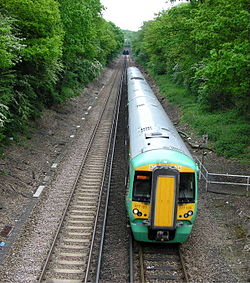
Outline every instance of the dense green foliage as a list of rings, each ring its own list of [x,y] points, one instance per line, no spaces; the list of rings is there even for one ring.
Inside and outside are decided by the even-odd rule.
[[[15,73],[11,68],[18,62],[19,58],[20,51],[22,47],[21,43],[21,39],[16,36],[13,31],[13,19],[5,16],[0,13],[0,59],[1,57],[0,64],[0,141],[4,137],[3,133],[4,125],[8,120],[9,113],[9,109],[8,105],[10,105],[13,99],[13,80],[15,80]]]
[[[250,46],[249,42],[250,18],[248,7],[248,0],[239,0],[236,5],[235,0],[212,0],[194,1],[182,4],[171,9],[160,13],[155,20],[146,22],[133,42],[133,51],[138,61],[149,69],[153,74],[166,76],[176,83],[187,88],[186,96],[190,96],[200,113],[210,115],[209,121],[216,127],[219,119],[211,120],[212,115],[230,116],[231,122],[236,120],[236,124],[242,123],[242,131],[245,137],[249,132],[249,127],[246,126],[250,108],[249,90],[250,82]],[[239,153],[247,149],[248,141],[243,137],[242,146]],[[217,135],[214,139],[219,139],[229,134],[217,130]],[[207,123],[197,118],[197,122],[205,129],[208,127]],[[228,139],[221,148],[227,144],[234,143],[234,139]],[[228,154],[226,156],[234,156],[234,153]]]
[[[76,89],[85,84],[95,77],[100,72],[101,68],[121,50],[123,43],[123,38],[122,31],[113,24],[113,23],[105,21],[100,15],[102,8],[99,0],[59,0],[63,27],[65,33],[63,45],[63,57],[64,73],[61,81],[60,82],[60,99],[64,99],[76,92]]]
[[[135,38],[137,34],[137,32],[128,30],[123,30],[124,38],[124,48],[131,48],[132,44],[132,42]]]
[[[104,20],[101,15],[102,7],[99,0],[1,0],[0,5],[0,111],[0,143],[6,137],[17,131],[23,131],[27,125],[29,119],[38,115],[41,109],[63,101],[79,93],[79,88],[83,88],[88,82],[98,75],[102,67],[113,58],[121,49],[123,45],[123,32],[113,24]]]
[[[226,157],[232,158],[232,157],[237,159],[244,163],[250,163],[250,152],[247,146],[249,143],[249,124],[244,117],[240,117],[235,110],[216,111],[210,112],[205,112],[196,101],[195,96],[191,95],[187,88],[182,87],[172,82],[169,75],[165,74],[163,75],[155,75],[155,79],[160,88],[161,93],[166,95],[169,101],[176,105],[180,105],[183,114],[181,123],[188,123],[198,134],[202,135],[206,134],[208,135],[210,147],[213,147],[216,152]]]

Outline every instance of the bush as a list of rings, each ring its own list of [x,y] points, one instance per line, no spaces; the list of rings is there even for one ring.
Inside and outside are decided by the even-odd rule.
[[[197,132],[201,135],[208,134],[210,146],[219,154],[229,158],[235,158],[239,160],[248,163],[250,162],[249,140],[250,130],[250,126],[247,120],[239,116],[238,112],[234,110],[229,110],[213,112],[214,113],[205,112],[196,101],[195,97],[188,95],[188,91],[184,88],[172,83],[169,76],[164,75],[162,76],[155,76],[156,81],[160,88],[160,91],[173,103],[181,107],[183,115],[182,117],[182,121],[187,123]]]

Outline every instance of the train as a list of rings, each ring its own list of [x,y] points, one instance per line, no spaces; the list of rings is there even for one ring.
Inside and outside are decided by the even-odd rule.
[[[198,194],[199,166],[195,162],[185,144],[180,136],[144,77],[138,68],[130,66],[127,70],[128,117],[128,143],[129,141],[128,175],[126,183],[126,208],[130,225],[134,239],[143,242],[168,243],[181,243],[187,241],[191,232],[197,216]]]
[[[128,49],[124,49],[122,54],[125,55],[129,55],[129,50]]]

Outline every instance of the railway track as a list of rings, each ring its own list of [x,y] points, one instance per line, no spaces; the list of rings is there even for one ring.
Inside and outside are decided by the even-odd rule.
[[[87,148],[86,153],[81,165],[65,210],[60,223],[40,276],[38,282],[73,283],[87,282],[91,267],[90,263],[95,242],[99,214],[102,201],[102,195],[104,191],[105,173],[109,169],[107,163],[109,156],[108,154],[112,139],[116,116],[114,110],[117,103],[117,93],[121,83],[122,73],[122,65],[117,69],[112,79],[103,92],[108,93],[103,110],[99,117],[98,122],[94,130]]]
[[[141,243],[135,242],[131,244],[130,261],[130,282],[138,282],[142,283],[147,282],[189,282],[188,275],[185,268],[184,261],[183,261],[179,245],[175,244],[171,244],[167,245],[159,244],[155,245],[146,243]]]
[[[103,240],[103,253],[99,268],[100,271],[98,280],[93,280],[90,282],[128,282],[128,274],[127,270],[128,260],[128,252],[127,248],[128,244],[128,236],[127,217],[124,199],[125,191],[125,187],[124,180],[127,175],[128,169],[128,161],[127,163],[128,154],[125,142],[127,133],[127,95],[126,76],[125,74],[123,82],[120,111],[117,128],[117,133],[115,143],[114,157],[111,172],[109,188],[109,203],[107,209],[107,214],[108,214],[105,232],[105,236]],[[128,57],[126,62],[128,64]]]

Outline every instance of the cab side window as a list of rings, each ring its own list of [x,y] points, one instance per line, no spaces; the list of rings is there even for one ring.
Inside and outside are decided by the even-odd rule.
[[[136,171],[135,173],[133,189],[133,200],[136,201],[145,201],[150,200],[151,191],[152,173],[153,172],[141,171]]]
[[[188,202],[194,202],[195,200],[195,174],[193,173],[180,173],[180,177],[179,192],[179,202],[183,203]]]

